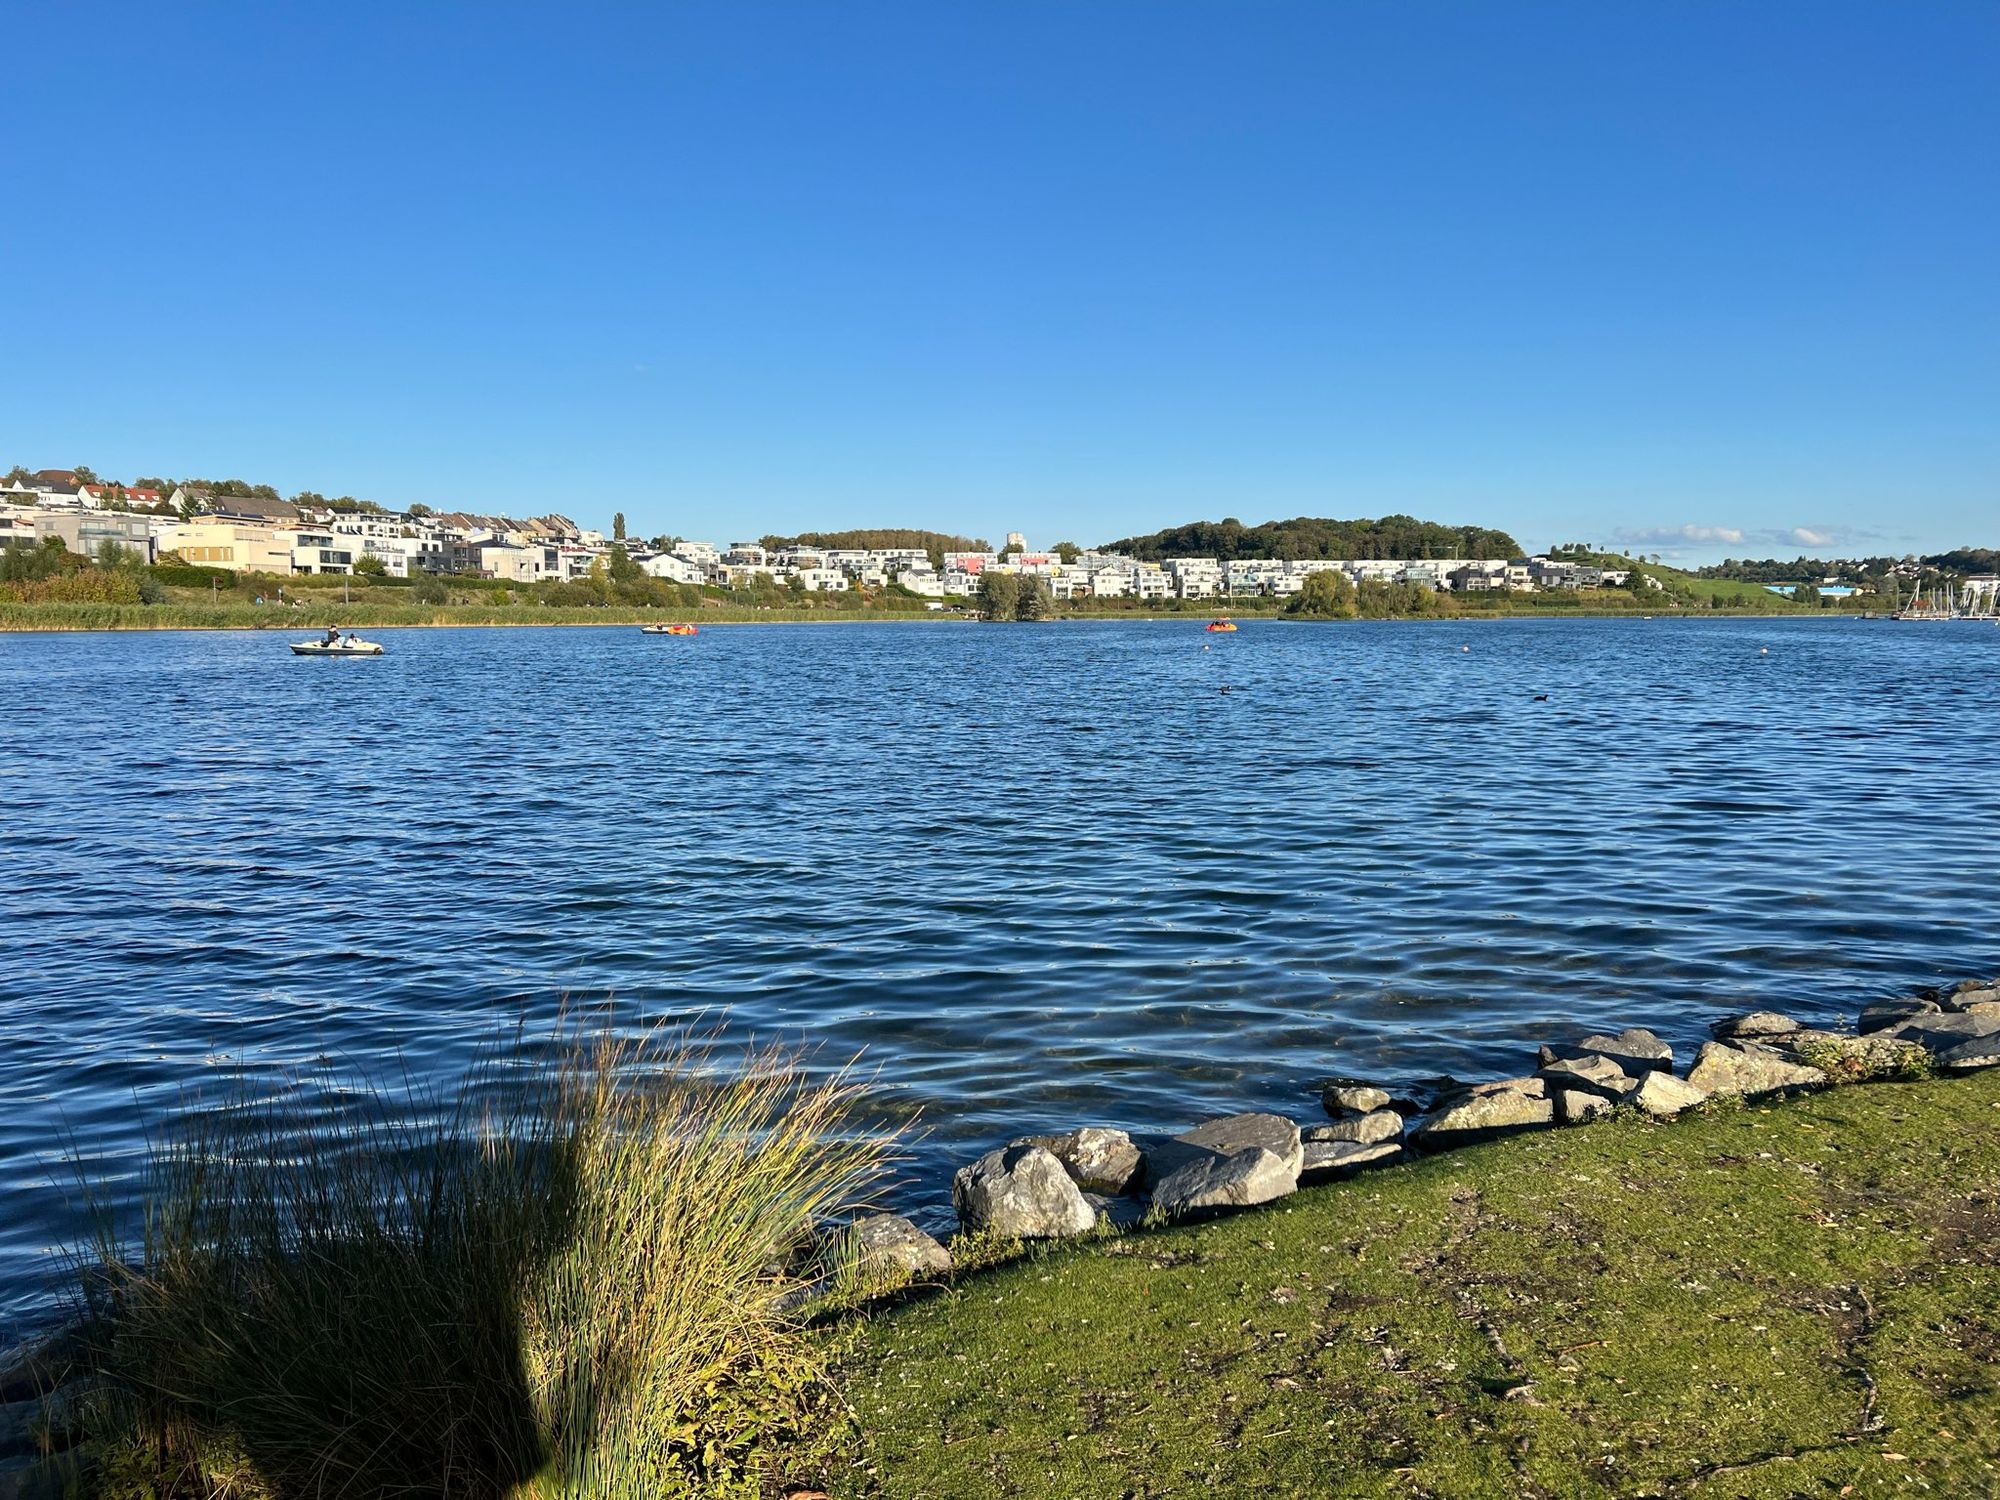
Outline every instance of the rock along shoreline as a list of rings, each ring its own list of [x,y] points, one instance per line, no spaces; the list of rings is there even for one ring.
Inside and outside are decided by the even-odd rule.
[[[1739,1013],[1718,1021],[1681,1072],[1673,1048],[1646,1027],[1583,1035],[1571,1043],[1541,1045],[1534,1070],[1516,1076],[1456,1085],[1421,1103],[1368,1083],[1338,1083],[1322,1091],[1326,1121],[1303,1123],[1268,1111],[1221,1116],[1168,1136],[1093,1125],[1015,1138],[956,1171],[950,1193],[961,1233],[999,1240],[1056,1240],[1140,1225],[1203,1218],[1269,1203],[1309,1186],[1432,1153],[1530,1131],[1585,1125],[1623,1110],[1665,1120],[1714,1098],[1751,1099],[1867,1081],[1948,1076],[2000,1064],[2000,978],[1965,981],[1869,1006],[1851,1030],[1818,1029],[1771,1009]],[[874,1213],[855,1222],[853,1243],[864,1270],[874,1280],[937,1280],[954,1270],[951,1250],[907,1216]]]

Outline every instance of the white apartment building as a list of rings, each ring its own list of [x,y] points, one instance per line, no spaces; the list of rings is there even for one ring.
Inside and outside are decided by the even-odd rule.
[[[1214,558],[1178,558],[1166,560],[1165,567],[1173,582],[1178,597],[1190,599],[1214,597],[1222,592],[1224,581],[1222,564]]]
[[[640,563],[642,570],[650,576],[684,584],[701,584],[709,581],[707,568],[677,552],[654,554]]]

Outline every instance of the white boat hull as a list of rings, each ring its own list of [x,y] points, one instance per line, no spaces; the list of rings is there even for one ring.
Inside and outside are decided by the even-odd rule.
[[[294,642],[290,648],[294,655],[340,657],[380,656],[385,653],[382,644],[371,642],[342,643],[335,645],[319,642]]]

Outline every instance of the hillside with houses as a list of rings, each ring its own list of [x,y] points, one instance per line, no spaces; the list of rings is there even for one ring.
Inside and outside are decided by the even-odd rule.
[[[426,575],[479,578],[523,585],[574,582],[611,569],[698,587],[740,588],[773,582],[807,594],[894,588],[930,601],[974,600],[986,575],[1004,572],[1042,580],[1055,600],[1287,598],[1299,594],[1313,572],[1340,571],[1356,582],[1409,583],[1440,592],[1525,592],[1621,586],[1627,571],[1551,557],[1438,555],[1437,538],[1461,535],[1460,529],[1414,522],[1428,555],[1292,556],[1156,555],[1157,547],[1035,550],[1016,532],[999,549],[935,533],[853,533],[721,542],[663,536],[648,541],[626,536],[620,517],[609,536],[557,512],[524,517],[413,506],[404,511],[303,493],[287,501],[267,487],[103,483],[87,470],[16,470],[0,488],[0,544],[58,541],[69,551],[94,559],[111,546],[151,563],[164,560],[266,577],[349,574],[405,579]],[[901,545],[826,545],[853,538]],[[1328,523],[1324,527],[1369,527],[1376,523]]]

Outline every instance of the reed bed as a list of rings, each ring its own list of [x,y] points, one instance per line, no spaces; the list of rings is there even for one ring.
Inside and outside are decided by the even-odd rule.
[[[78,1313],[90,1366],[101,1384],[85,1428],[102,1495],[117,1497],[521,1496],[526,1499],[756,1493],[772,1485],[774,1454],[796,1467],[839,1423],[814,1337],[789,1308],[802,1279],[829,1273],[817,1227],[864,1204],[894,1150],[893,1135],[856,1128],[860,1089],[846,1073],[814,1082],[795,1052],[764,1048],[724,1060],[709,1040],[657,1038],[565,1045],[560,1063],[485,1069],[446,1104],[366,1089],[302,1138],[295,1110],[238,1099],[183,1111],[181,1127],[156,1142],[142,1208],[129,1235],[106,1221],[81,1258]]]

